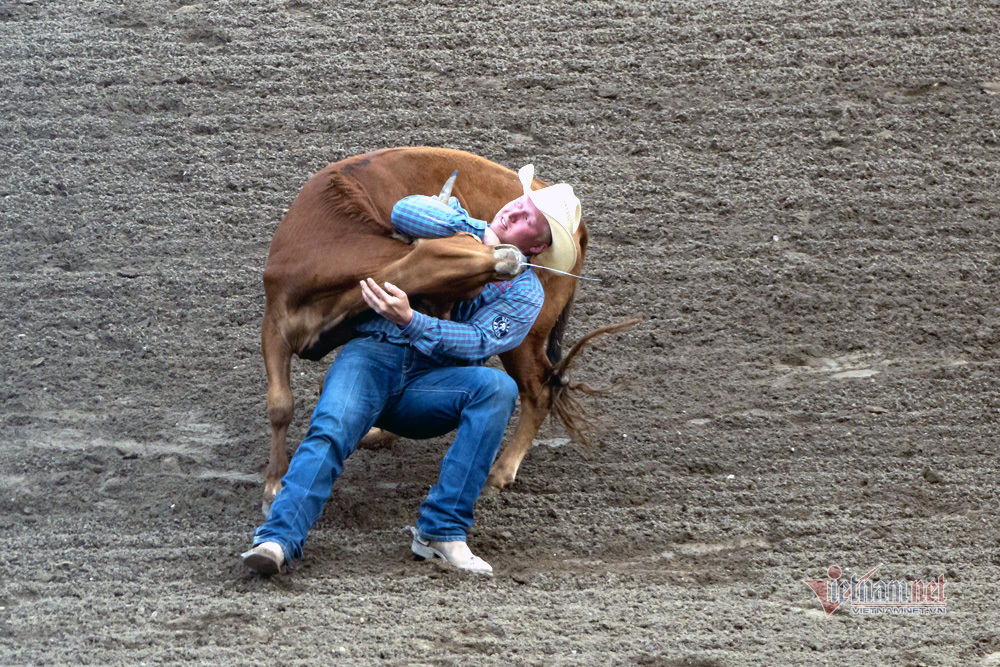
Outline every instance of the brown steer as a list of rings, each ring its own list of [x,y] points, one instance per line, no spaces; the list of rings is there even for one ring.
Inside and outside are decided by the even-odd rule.
[[[460,172],[452,192],[472,217],[489,221],[504,204],[524,194],[514,171],[469,153],[449,149],[420,147],[387,149],[353,157],[329,165],[309,179],[274,234],[264,275],[266,302],[262,331],[262,347],[267,375],[267,407],[273,433],[264,491],[265,514],[288,467],[286,435],[294,411],[289,376],[291,354],[316,361],[355,335],[346,320],[366,310],[358,282],[369,275],[381,284],[389,280],[434,312],[445,312],[451,302],[472,297],[488,282],[508,279],[517,273],[518,252],[486,246],[470,234],[406,243],[394,236],[390,216],[393,205],[408,194],[436,194],[453,170]],[[546,298],[540,314],[522,345],[500,356],[503,364],[520,389],[521,414],[513,439],[493,465],[486,485],[498,489],[511,483],[545,416],[553,409],[577,438],[582,415],[576,413],[562,374],[581,344],[559,363],[564,326],[577,282],[575,278],[539,271]],[[587,245],[587,228],[582,222],[575,236],[580,251],[574,273],[580,272]],[[612,326],[587,334],[586,339],[621,327]],[[547,185],[536,179],[534,189]]]

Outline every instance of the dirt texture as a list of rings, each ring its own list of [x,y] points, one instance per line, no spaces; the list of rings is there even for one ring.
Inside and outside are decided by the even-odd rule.
[[[279,664],[1000,665],[998,503],[1000,132],[1000,6],[995,2],[539,2],[89,1],[0,1],[0,342],[0,665]],[[467,149],[514,168],[534,161],[539,178],[575,184],[592,239],[585,272],[604,283],[581,285],[567,341],[601,324],[637,314],[644,324],[595,346],[573,378],[595,386],[622,379],[619,391],[589,404],[601,423],[591,451],[568,441],[559,425],[546,424],[512,488],[479,502],[470,545],[498,571],[490,580],[411,560],[403,525],[412,522],[449,440],[401,441],[391,449],[355,453],[293,571],[268,581],[248,574],[237,561],[257,524],[269,435],[258,333],[264,303],[261,276],[272,233],[307,177],[332,161],[381,147],[423,144]],[[827,618],[804,579],[823,580],[831,564],[860,575],[880,564],[881,580],[946,580],[944,616],[863,617],[841,608]],[[288,442],[301,440],[326,363],[293,362],[296,415]]]

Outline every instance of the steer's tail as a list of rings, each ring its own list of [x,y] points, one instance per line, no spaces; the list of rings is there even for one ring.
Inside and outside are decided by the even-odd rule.
[[[616,388],[617,382],[609,387],[593,388],[585,384],[572,384],[569,380],[568,369],[578,354],[591,344],[596,337],[625,330],[641,322],[641,318],[634,318],[596,328],[586,334],[574,345],[566,356],[561,359],[561,342],[571,304],[567,304],[550,336],[547,352],[549,359],[553,364],[546,381],[552,388],[549,403],[549,414],[555,414],[562,422],[571,438],[587,447],[591,446],[589,435],[596,425],[596,421],[588,417],[579,397],[581,393],[589,395],[604,394]]]

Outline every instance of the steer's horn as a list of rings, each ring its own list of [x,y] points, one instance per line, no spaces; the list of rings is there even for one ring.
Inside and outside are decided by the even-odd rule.
[[[442,188],[438,197],[439,201],[446,204],[450,199],[452,190],[458,174],[458,170],[456,169],[447,180]]]

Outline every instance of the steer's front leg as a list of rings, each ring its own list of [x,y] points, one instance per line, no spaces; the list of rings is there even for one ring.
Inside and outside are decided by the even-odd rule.
[[[405,291],[428,295],[452,296],[456,289],[480,290],[487,282],[512,279],[523,271],[525,258],[518,248],[509,244],[491,246],[485,245],[472,234],[462,233],[451,237],[432,239],[420,239],[415,241],[413,251],[400,260],[387,267],[385,271],[397,273],[403,280],[411,282],[411,289]],[[400,283],[390,280],[401,287]]]
[[[473,297],[489,282],[508,280],[522,273],[524,257],[516,247],[511,245],[486,246],[472,234],[459,234],[451,237],[432,239],[421,239],[416,241],[412,250],[408,255],[378,271],[372,276],[379,284],[390,282],[411,296],[425,296],[450,301],[464,300]],[[356,313],[365,308],[359,289],[351,291],[351,299],[357,298]]]

